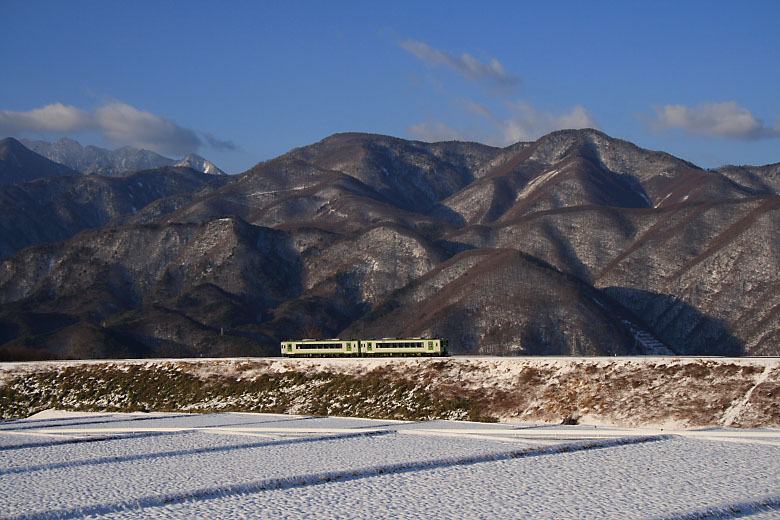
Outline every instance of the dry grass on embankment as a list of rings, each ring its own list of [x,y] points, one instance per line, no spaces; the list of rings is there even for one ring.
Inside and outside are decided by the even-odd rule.
[[[385,359],[228,359],[10,363],[0,364],[0,417],[7,419],[27,416],[47,408],[89,411],[246,411],[421,420],[440,418],[484,421],[579,422],[631,426],[705,427],[709,426],[780,427],[780,358],[443,358]]]

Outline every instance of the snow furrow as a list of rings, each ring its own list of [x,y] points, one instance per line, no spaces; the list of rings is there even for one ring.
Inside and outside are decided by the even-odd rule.
[[[0,446],[0,452],[23,449],[49,447],[60,445],[69,445],[83,443],[90,443],[108,441],[123,440],[148,437],[175,435],[189,432],[183,431],[177,431],[175,432],[155,432],[127,433],[116,435],[102,435],[91,437],[53,439],[49,442],[41,442]],[[60,435],[51,434],[52,437],[60,437]]]
[[[109,424],[126,422],[143,421],[162,420],[181,417],[174,415],[168,416],[141,416],[129,418],[113,417],[109,419],[73,421],[66,421],[64,422],[60,419],[26,420],[22,422],[13,423],[13,427],[0,426],[0,432],[9,431],[16,431],[37,429],[46,428],[47,424],[53,424],[59,427],[77,426],[97,424]]]
[[[646,443],[671,439],[667,434],[657,436],[629,437],[599,441],[592,441],[562,444],[554,446],[529,448],[504,452],[406,462],[347,470],[268,479],[240,484],[204,488],[176,493],[153,495],[130,500],[79,507],[11,516],[7,516],[5,520],[60,519],[68,519],[162,506],[191,501],[200,501],[230,496],[256,493],[268,490],[296,488],[364,478],[375,476],[498,461],[607,448]],[[303,441],[309,439],[297,439]]]
[[[780,494],[772,497],[767,497],[763,499],[720,506],[707,507],[705,510],[687,512],[672,516],[667,516],[658,520],[693,520],[722,519],[745,517],[754,514],[769,512],[780,512]]]
[[[102,457],[98,458],[78,461],[67,461],[4,469],[0,469],[0,476],[8,474],[17,474],[66,468],[72,468],[80,466],[94,466],[94,465],[157,459],[209,453],[228,452],[234,450],[268,447],[283,445],[309,443],[339,439],[347,439],[372,435],[383,435],[391,433],[389,430],[382,432],[363,432],[279,440],[206,447],[192,449],[178,450],[131,455]]]

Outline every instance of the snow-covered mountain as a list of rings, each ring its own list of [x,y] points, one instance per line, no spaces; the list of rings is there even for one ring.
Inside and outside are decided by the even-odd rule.
[[[0,270],[0,352],[22,345],[62,357],[196,356],[274,355],[281,339],[300,337],[362,338],[439,336],[449,338],[451,353],[493,355],[652,355],[670,351],[677,355],[777,355],[780,350],[780,258],[780,190],[776,165],[705,170],[663,152],[648,150],[594,130],[566,130],[503,148],[463,142],[426,143],[370,134],[338,134],[264,162],[237,176],[210,176],[208,186],[154,200],[135,198],[110,226],[27,249],[18,241]],[[48,231],[51,221],[16,219],[22,193],[15,190],[8,200],[7,236],[29,236],[34,224]],[[95,186],[85,185],[75,192],[88,201]],[[26,190],[37,202],[47,200],[39,188]],[[83,206],[59,205],[75,215]]]
[[[175,164],[175,166],[179,166],[188,167],[200,172],[213,175],[226,175],[226,173],[217,167],[215,164],[196,154],[190,153]]]
[[[77,141],[64,137],[53,143],[37,140],[21,139],[22,144],[31,150],[53,161],[64,165],[81,173],[109,176],[123,176],[135,171],[151,169],[168,166],[184,166],[192,168],[202,173],[221,175],[226,174],[212,163],[197,155],[190,154],[179,161],[160,155],[153,151],[126,146],[115,150],[110,150],[90,145],[84,147]]]

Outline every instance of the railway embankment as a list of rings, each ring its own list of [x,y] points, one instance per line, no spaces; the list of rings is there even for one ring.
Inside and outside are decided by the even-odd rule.
[[[447,418],[460,420],[567,423],[644,427],[692,428],[722,426],[749,428],[780,426],[780,358],[471,358],[437,358],[317,359],[189,359],[0,363],[0,416],[5,419],[24,417],[48,408],[108,412],[153,411],[207,412],[236,411],[419,420]]]

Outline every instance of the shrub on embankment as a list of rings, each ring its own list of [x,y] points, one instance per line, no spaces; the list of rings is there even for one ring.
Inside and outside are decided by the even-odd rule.
[[[343,374],[290,372],[260,375],[251,379],[244,379],[240,375],[199,377],[183,370],[175,364],[151,365],[112,365],[95,364],[70,366],[14,376],[0,387],[0,416],[4,419],[25,417],[45,409],[54,408],[78,411],[132,412],[143,411],[179,411],[200,412],[235,411],[349,416],[408,420],[451,419],[490,421],[496,420],[483,414],[483,407],[472,399],[428,392],[411,382],[372,374],[358,377]]]
[[[415,420],[446,419],[487,421],[506,420],[559,423],[563,421],[632,426],[666,425],[684,427],[732,426],[739,427],[780,427],[780,360],[645,358],[604,359],[541,358],[439,359],[325,360],[159,360],[94,363],[48,363],[0,366],[0,417],[7,419],[24,417],[48,408],[107,412],[158,411],[206,412],[239,411]]]

